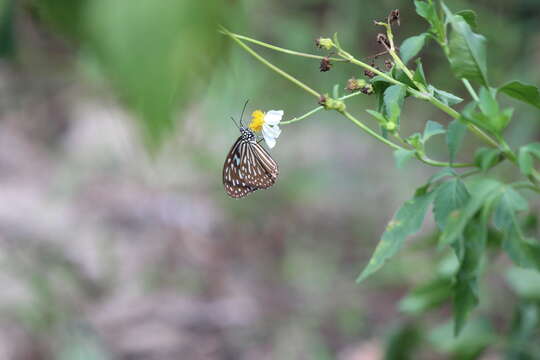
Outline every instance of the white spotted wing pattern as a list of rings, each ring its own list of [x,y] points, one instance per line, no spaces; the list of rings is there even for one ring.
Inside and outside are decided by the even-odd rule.
[[[254,133],[249,129],[243,127],[240,129],[241,135],[233,145],[226,158],[223,169],[223,184],[228,195],[234,198],[241,198],[259,189],[265,189],[271,187],[275,182],[279,172],[277,163],[272,159],[270,155],[262,146],[258,144]]]

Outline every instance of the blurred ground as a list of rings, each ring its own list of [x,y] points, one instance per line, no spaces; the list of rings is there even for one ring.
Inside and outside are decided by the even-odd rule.
[[[28,16],[20,14],[19,36],[25,40],[18,62],[3,62],[0,67],[0,348],[0,360],[93,359],[220,359],[301,359],[375,360],[384,358],[386,343],[394,330],[414,320],[398,311],[398,301],[411,287],[430,276],[427,272],[440,254],[412,246],[374,279],[359,286],[354,281],[394,211],[433,170],[413,163],[404,171],[395,170],[391,153],[335,115],[319,113],[311,120],[285,128],[273,155],[280,164],[280,179],[274,187],[238,201],[227,198],[221,187],[221,163],[237,134],[228,117],[237,115],[245,99],[251,99],[250,109],[284,109],[288,119],[314,108],[314,102],[234,48],[203,93],[182,110],[178,127],[158,154],[148,155],[132,116],[101,83],[85,83],[85,58],[75,59],[75,52],[64,40],[36,26]],[[351,1],[336,6],[331,1],[269,2],[258,1],[248,4],[237,31],[300,50],[314,52],[312,40],[322,33],[340,32],[356,51],[373,52],[375,33],[370,21],[399,6],[404,14],[402,39],[425,28],[408,1],[380,1],[377,6]],[[535,2],[477,2],[481,28],[495,44],[509,50],[494,61],[495,75],[504,80],[510,72],[538,82],[539,29],[528,22],[540,19],[540,6]],[[341,67],[321,76],[317,64],[279,56],[275,60],[327,92],[335,82],[342,84],[354,72]],[[503,312],[513,298],[495,273],[492,286],[497,296],[481,309],[482,316],[493,318],[504,329],[511,315]],[[441,115],[415,103],[406,109],[407,129],[414,132],[427,119]],[[431,76],[447,86],[454,85],[435,48],[425,54]],[[426,341],[422,359],[446,359],[450,355]],[[527,129],[510,129],[515,142],[538,135],[537,124]],[[502,359],[500,349],[492,348],[482,359]],[[366,99],[350,106],[360,112],[373,101]],[[418,239],[429,241],[433,221]],[[504,35],[493,36],[501,23],[509,29]],[[434,154],[444,154],[442,142],[433,146]],[[448,318],[444,310],[425,321]],[[255,21],[260,14],[270,14],[265,20]]]

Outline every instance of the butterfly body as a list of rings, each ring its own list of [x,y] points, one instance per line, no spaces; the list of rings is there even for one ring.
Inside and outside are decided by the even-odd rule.
[[[241,198],[248,195],[254,191],[271,187],[275,182],[279,173],[278,165],[272,158],[268,152],[258,143],[255,133],[251,129],[244,127],[240,127],[241,134],[231,148],[225,160],[223,171],[223,184],[228,195],[234,198]]]

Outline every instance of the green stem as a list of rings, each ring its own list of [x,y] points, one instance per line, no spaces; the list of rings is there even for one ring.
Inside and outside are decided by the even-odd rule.
[[[300,52],[292,50],[287,49],[273,45],[239,34],[222,31],[222,33],[243,40],[271,49],[275,51],[297,56],[321,60],[327,57],[318,55]],[[332,57],[327,58],[333,61],[341,62],[345,62],[348,60]]]
[[[430,159],[425,155],[421,155],[423,154],[416,153],[416,157],[421,161],[429,165],[436,167],[443,167],[460,168],[464,168],[475,167],[475,165],[470,163],[456,163],[442,162]]]
[[[293,118],[289,120],[280,122],[280,125],[285,125],[297,122],[303,120],[319,111],[323,110],[325,108],[322,106],[318,106],[320,107],[315,108],[308,112],[298,117]],[[361,92],[356,92],[344,96],[337,99],[340,100],[345,100],[352,97],[362,94]]]
[[[371,129],[363,123],[354,117],[353,115],[346,111],[343,111],[342,114],[351,121],[359,127],[365,132],[369,135],[381,142],[396,150],[405,149],[400,146],[386,139]]]
[[[318,98],[321,96],[318,92],[314,90],[291,75],[282,70],[268,61],[240,40],[225,29],[223,29],[224,34],[228,35],[249,53],[262,63],[280,75],[284,77],[298,86],[307,92]]]
[[[479,101],[479,98],[476,92],[468,80],[464,78],[461,79],[464,85],[473,99],[474,100],[477,102]]]

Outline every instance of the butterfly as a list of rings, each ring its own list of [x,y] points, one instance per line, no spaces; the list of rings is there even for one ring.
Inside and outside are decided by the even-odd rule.
[[[260,145],[254,132],[250,128],[242,126],[242,119],[247,103],[246,101],[240,120],[240,126],[237,125],[240,131],[240,135],[231,148],[226,157],[223,168],[222,178],[226,193],[233,198],[242,198],[259,189],[266,189],[272,186],[275,182],[278,176],[279,172],[278,166],[269,153]]]

